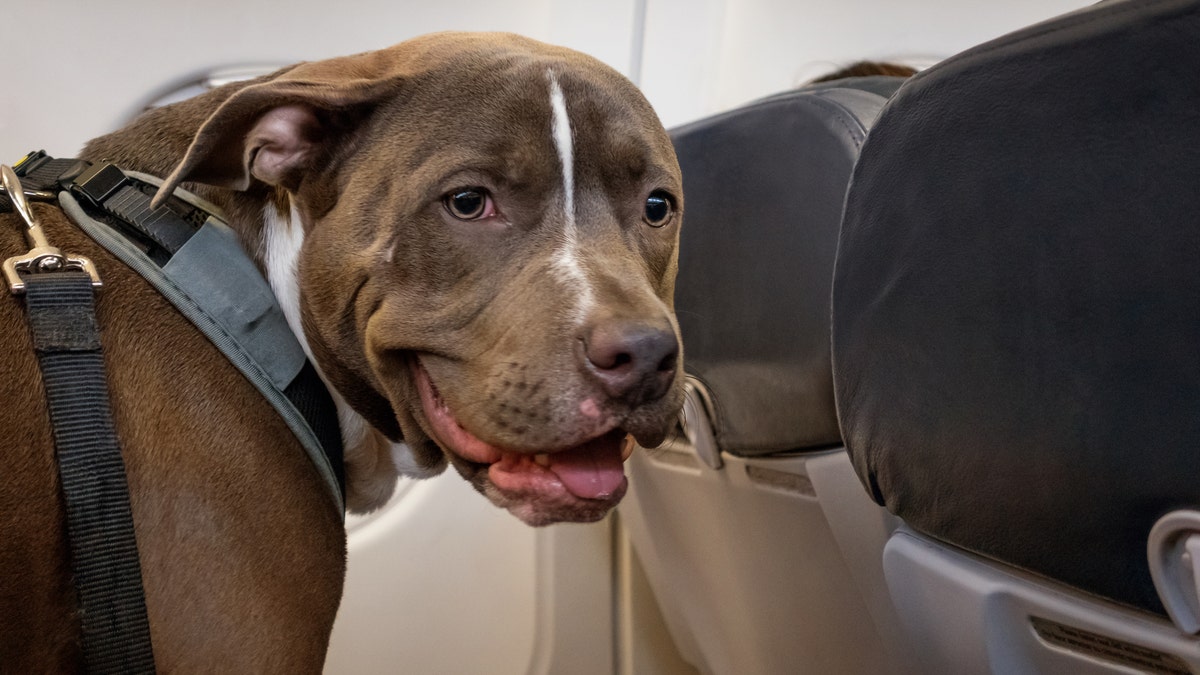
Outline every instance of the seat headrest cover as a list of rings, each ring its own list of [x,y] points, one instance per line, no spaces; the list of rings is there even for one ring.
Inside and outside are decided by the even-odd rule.
[[[829,362],[829,296],[840,214],[852,166],[869,125],[886,99],[862,90],[827,87],[818,92],[794,91],[674,130],[672,135],[682,169],[686,207],[675,302],[688,372],[706,384],[714,404],[716,438],[722,450],[745,456],[839,444]]]
[[[833,291],[833,367],[842,430],[856,471],[874,497],[917,529],[948,542],[1122,602],[1161,613],[1146,563],[1146,538],[1157,517],[1175,508],[1200,506],[1200,67],[1200,11],[1197,0],[1145,0],[1098,5],[1007,36],[954,57],[910,80],[886,107],[864,148],[848,196]]]

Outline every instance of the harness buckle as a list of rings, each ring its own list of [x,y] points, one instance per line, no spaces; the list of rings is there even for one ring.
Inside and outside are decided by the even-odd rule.
[[[94,289],[102,288],[102,283],[97,270],[90,259],[80,256],[69,256],[50,244],[43,230],[36,220],[19,179],[11,167],[0,164],[0,180],[13,205],[14,209],[26,223],[25,236],[32,249],[26,254],[9,258],[3,262],[3,272],[11,292],[15,295],[22,295],[26,288],[22,275],[50,273],[75,270],[87,273]]]
[[[85,170],[73,179],[72,191],[77,194],[83,194],[94,206],[102,206],[105,200],[128,182],[125,173],[117,167],[109,163],[99,162]]]

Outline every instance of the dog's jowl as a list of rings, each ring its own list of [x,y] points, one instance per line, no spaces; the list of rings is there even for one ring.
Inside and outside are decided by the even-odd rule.
[[[669,139],[649,105],[631,82],[589,56],[511,35],[446,33],[419,38],[389,49],[295,66],[146,113],[127,128],[89,143],[81,157],[164,178],[158,201],[180,186],[217,205],[267,279],[289,324],[334,397],[345,447],[346,502],[351,511],[370,511],[387,501],[398,475],[432,476],[450,465],[490,500],[530,524],[597,520],[619,501],[627,488],[622,464],[636,445],[655,446],[667,436],[681,404],[682,359],[672,301],[683,200],[679,171]],[[97,300],[115,424],[127,467],[157,667],[178,671],[297,672],[319,670],[341,590],[345,535],[312,465],[272,408],[200,333],[139,276],[89,239],[56,206],[36,205],[36,213],[59,246],[92,257],[106,278]],[[8,459],[0,490],[0,662],[26,671],[73,670],[81,664],[52,437],[22,305],[16,298],[0,306],[4,374]],[[24,246],[13,215],[3,214],[0,241],[7,257]]]

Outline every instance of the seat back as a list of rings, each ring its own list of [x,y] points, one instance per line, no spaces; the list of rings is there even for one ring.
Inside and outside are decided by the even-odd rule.
[[[915,530],[917,539],[951,545],[976,561],[998,561],[1007,574],[1030,574],[1104,601],[1099,605],[1146,617],[1165,614],[1147,560],[1148,535],[1158,519],[1176,509],[1200,506],[1200,348],[1200,50],[1200,3],[1193,0],[1108,2],[1011,34],[958,55],[911,79],[882,114],[858,162],[847,200],[833,291],[833,362],[838,409],[848,452],[867,491]],[[1112,614],[1080,618],[1095,635],[1114,635]],[[946,587],[913,591],[938,594],[957,583],[938,571]]]
[[[677,439],[661,448],[637,454],[629,461],[630,490],[619,511],[680,654],[705,673],[904,672],[904,645],[891,612],[879,562],[884,541],[895,524],[863,494],[841,447],[833,401],[829,354],[829,294],[841,209],[850,173],[866,132],[887,99],[874,91],[894,89],[902,80],[869,78],[869,82],[835,83],[786,93],[674,130],[673,136],[684,177],[685,211],[676,299],[689,382],[684,424]]]
[[[903,78],[872,77],[814,86],[764,99],[739,109],[675,129],[672,134],[683,173],[687,216],[681,240],[676,306],[685,349],[687,373],[708,388],[715,436],[722,451],[747,456],[840,445],[829,364],[829,301],[832,267],[846,186],[859,149],[885,98],[871,91],[897,87]]]

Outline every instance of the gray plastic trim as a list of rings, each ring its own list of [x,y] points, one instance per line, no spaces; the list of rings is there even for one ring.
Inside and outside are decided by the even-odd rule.
[[[683,407],[680,414],[680,423],[685,436],[697,455],[705,465],[714,470],[720,469],[723,465],[711,423],[711,400],[706,388],[698,379],[688,376],[685,381],[684,388],[685,395]]]
[[[1037,673],[1081,675],[1200,672],[1200,642],[1162,618],[1084,594],[1020,570],[989,561],[936,542],[904,527],[894,533],[884,549],[884,569],[891,596],[914,649],[923,662],[922,673]]]
[[[1148,558],[1151,575],[1160,598],[1176,626],[1185,633],[1194,634],[1200,632],[1200,512],[1188,510],[1170,512],[1158,520],[1151,531],[1148,540]]]

